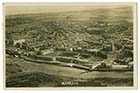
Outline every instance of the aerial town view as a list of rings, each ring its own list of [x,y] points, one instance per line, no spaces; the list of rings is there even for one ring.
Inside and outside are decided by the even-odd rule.
[[[130,87],[134,85],[134,75],[133,71],[134,67],[134,39],[133,35],[134,31],[133,10],[133,5],[125,5],[100,4],[78,3],[46,4],[26,4],[19,3],[15,4],[4,4],[5,12],[5,80],[5,84],[6,88],[33,87]]]

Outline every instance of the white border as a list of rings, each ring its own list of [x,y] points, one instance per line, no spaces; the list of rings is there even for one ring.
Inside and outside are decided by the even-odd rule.
[[[3,90],[3,69],[0,69],[0,76],[1,74],[0,78],[1,82],[0,80],[0,86],[1,90],[0,91],[1,93],[6,92],[12,93],[19,92],[29,92],[27,93],[32,92],[37,92],[41,91],[41,90],[31,90],[33,91],[29,90],[31,91],[27,90],[29,91],[23,90],[15,90],[17,91],[11,90],[7,90],[9,91]],[[136,2],[136,0],[135,1],[133,0],[112,0],[114,1],[110,0],[69,0],[68,2],[94,2],[92,1],[97,2]],[[0,59],[1,63],[0,61],[0,66],[4,66],[3,65],[3,34],[2,25],[0,27],[1,34],[0,32],[0,55],[1,55]],[[104,90],[104,92],[105,92],[108,93],[116,93],[120,92],[121,93],[129,92],[133,93],[132,92],[136,93],[140,92],[139,90],[126,90],[128,91],[124,90],[119,90],[115,91],[111,90],[110,91],[106,90]],[[52,93],[57,92],[57,93],[60,92],[65,93],[66,91],[67,90],[60,91],[62,90],[56,90],[52,91],[54,90],[49,91],[51,90],[47,91],[46,90],[44,91],[42,89],[42,93],[43,92],[54,92]],[[17,0],[12,0],[12,2],[35,2],[33,1],[35,0],[26,0],[22,1],[22,0],[21,1]],[[0,2],[1,2],[0,6],[2,9],[2,2],[11,2],[11,0],[1,0]],[[86,92],[85,90],[82,90],[78,92],[82,92],[84,93],[84,92],[92,93],[93,91],[90,90],[86,90]],[[77,90],[70,90],[66,92],[75,92],[75,93],[79,91]],[[56,0],[48,0],[48,2],[59,2]],[[36,2],[45,2],[45,0],[37,0],[39,1],[35,1]],[[94,93],[95,92],[99,92],[99,93],[103,92],[99,90],[94,90]],[[2,24],[2,13],[2,11],[0,15],[1,19],[0,20]],[[59,0],[62,2],[67,2],[66,0]],[[138,52],[138,57],[140,56],[139,53],[139,49]],[[140,14],[138,11],[138,16],[140,16]],[[138,4],[139,6],[139,1],[137,0]],[[140,34],[138,30],[138,35],[140,35]],[[139,45],[139,41],[138,42],[138,47]],[[137,81],[140,83],[140,80]],[[138,5],[138,9],[140,8]],[[138,70],[139,71],[140,71],[139,67]],[[140,25],[138,25],[139,26],[140,28]],[[139,40],[139,36],[138,39]],[[2,68],[4,67],[0,67]]]
[[[4,80],[5,78],[4,82],[4,89],[95,89],[93,90],[98,89],[111,89],[109,90],[114,89],[137,89],[137,61],[136,57],[137,59],[136,55],[137,51],[136,46],[136,41],[137,43],[136,38],[136,3],[128,3],[130,2],[125,3],[121,3],[119,2],[115,3],[109,2],[111,3],[100,3],[102,2],[92,3],[87,2],[83,4],[85,4],[101,5],[106,5],[104,4],[113,5],[129,5],[133,7],[133,24],[134,22],[133,26],[134,30],[133,28],[134,41],[133,39],[134,43],[134,63],[135,61],[134,67],[134,71],[135,73],[133,75],[134,79],[133,81],[134,83],[133,84],[135,85],[126,87],[124,86],[119,86],[115,87],[117,86],[109,87],[16,87],[18,88],[11,87],[9,88],[5,87],[6,85],[5,86],[6,82],[5,75],[4,76]],[[3,8],[3,12],[5,12],[5,5],[10,4],[21,4],[21,3],[7,3],[2,4],[4,5]],[[26,3],[22,3],[22,4],[45,4],[45,3],[39,3],[41,2],[36,3],[24,2]],[[6,68],[5,61],[6,60],[4,57],[4,75],[5,73],[6,75],[6,70],[5,72]],[[4,29],[4,40],[5,38],[5,28]],[[62,3],[59,4],[68,4],[64,2]],[[5,13],[2,14],[4,14],[3,18],[4,16],[4,21],[5,19]],[[76,3],[78,4],[82,4],[81,1],[80,3]],[[46,3],[47,4],[51,4],[52,2],[50,3]],[[76,4],[72,2],[71,4]],[[54,3],[57,4],[59,3]],[[4,26],[5,27],[5,23]],[[4,44],[5,45],[5,41]],[[5,48],[5,46],[3,47]],[[5,53],[4,54],[5,56]]]

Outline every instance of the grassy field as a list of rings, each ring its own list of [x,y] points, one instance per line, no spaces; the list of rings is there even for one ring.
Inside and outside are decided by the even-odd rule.
[[[7,66],[6,71],[7,75],[6,80],[6,87],[70,87],[68,86],[74,87],[78,87],[82,86],[87,87],[93,87],[116,86],[133,86],[133,76],[126,73],[116,73],[116,78],[115,76],[113,77],[111,72],[91,72],[83,74],[82,73],[86,71],[67,67],[63,67],[55,65],[41,64],[29,62],[25,61],[21,59],[7,56],[6,59],[7,61],[6,62]],[[125,75],[124,77],[118,78],[119,77],[123,75]],[[100,74],[103,73],[105,74]],[[109,75],[110,73],[110,77]]]

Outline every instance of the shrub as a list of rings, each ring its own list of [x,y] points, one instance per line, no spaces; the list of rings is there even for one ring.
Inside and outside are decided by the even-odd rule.
[[[45,86],[50,86],[51,83],[51,86],[54,86],[58,84],[63,80],[58,77],[51,75],[45,74],[47,73],[39,72],[23,72],[21,73],[20,73],[12,75],[6,79],[6,87],[38,87],[42,84],[45,84]]]
[[[103,53],[105,52],[100,51],[98,53],[97,51],[97,56],[98,56],[102,58],[107,59],[107,54]]]
[[[22,70],[20,66],[21,65],[19,65],[15,63],[13,64],[6,64],[6,74],[7,76],[13,74],[20,72],[22,72]]]

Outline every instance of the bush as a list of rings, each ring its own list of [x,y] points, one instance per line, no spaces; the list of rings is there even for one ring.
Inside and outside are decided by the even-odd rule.
[[[98,53],[97,51],[97,56],[98,56],[102,58],[107,59],[107,54],[103,53],[105,52],[100,51]]]
[[[37,55],[36,58],[36,59],[48,61],[53,61],[53,58],[52,57],[42,56]]]
[[[38,87],[42,84],[45,84],[45,86],[49,86],[49,88],[51,83],[51,86],[54,86],[58,84],[63,80],[58,77],[51,75],[45,74],[47,73],[39,72],[23,72],[21,73],[20,73],[12,75],[6,79],[6,87]]]
[[[56,60],[62,62],[66,62],[70,63],[72,60],[73,59],[67,58],[57,57]]]
[[[91,56],[91,54],[85,53],[81,53],[80,56],[84,58],[92,57]]]
[[[74,52],[62,52],[59,56],[73,57],[75,56],[79,53]]]
[[[6,64],[6,74],[7,76],[13,74],[20,72],[22,72],[22,70],[20,66],[18,64],[14,63],[15,64]]]
[[[53,58],[51,57],[45,56],[35,55],[31,55],[28,57],[34,59],[39,60],[52,61],[53,61]]]

